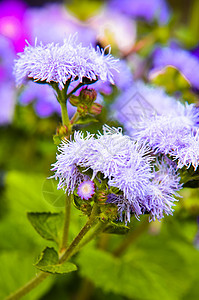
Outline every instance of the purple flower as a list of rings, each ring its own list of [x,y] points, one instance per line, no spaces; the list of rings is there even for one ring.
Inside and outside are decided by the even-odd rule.
[[[109,3],[110,8],[118,10],[123,13],[133,17],[136,18],[142,18],[146,20],[147,22],[151,22],[155,19],[157,19],[160,24],[164,24],[168,22],[170,16],[168,7],[166,1],[162,0],[150,0],[152,1],[144,0],[122,0],[124,1],[116,0],[110,0]]]
[[[181,147],[178,147],[175,152],[171,153],[175,158],[178,162],[178,167],[181,168],[185,166],[188,168],[192,165],[194,168],[195,171],[198,167],[199,163],[199,127],[197,130],[193,131],[189,134],[186,135],[186,134],[182,136],[182,143]]]
[[[85,181],[84,181],[79,184],[77,192],[78,196],[82,199],[88,200],[88,199],[92,198],[93,195],[95,191],[95,187],[93,182],[89,180]]]
[[[157,218],[159,220],[163,218],[165,213],[167,215],[172,215],[173,210],[172,206],[175,204],[173,202],[178,201],[174,198],[178,196],[177,191],[183,187],[180,183],[180,177],[177,175],[176,168],[173,167],[173,163],[167,159],[167,162],[162,159],[161,161],[156,161],[153,174],[154,174],[149,191],[149,195],[146,198],[144,203],[143,203],[146,208],[146,211],[149,212],[150,216],[153,221]]]
[[[0,2],[0,34],[1,34],[10,40],[10,41],[13,45],[16,51],[21,51],[25,45],[25,38],[26,40],[29,36],[29,32],[30,33],[28,24],[25,21],[26,5],[23,1],[19,0],[5,0]]]
[[[121,220],[125,219],[125,222],[129,222],[131,213],[138,217],[147,211],[153,220],[162,218],[164,213],[171,214],[173,202],[175,201],[176,191],[180,189],[179,178],[176,174],[176,168],[172,167],[175,163],[167,159],[167,161],[158,161],[154,163],[154,159],[149,152],[149,148],[134,141],[127,136],[123,135],[120,128],[111,128],[105,125],[103,128],[103,134],[91,135],[88,132],[85,138],[81,132],[75,132],[74,141],[64,141],[59,148],[60,154],[57,155],[57,160],[52,170],[56,172],[52,177],[59,179],[58,188],[64,188],[71,194],[78,186],[78,195],[85,199],[93,195],[93,185],[92,180],[97,180],[101,183],[106,180],[107,191],[109,194],[107,202],[116,204],[118,207],[118,212]],[[85,182],[89,183],[89,188],[88,195],[84,193],[83,189]],[[85,172],[91,170],[93,174],[91,180]],[[116,194],[112,191],[117,191]]]
[[[79,79],[80,83],[86,78],[91,81],[96,80],[109,81],[114,84],[112,70],[117,69],[117,60],[111,56],[109,48],[109,54],[105,55],[105,50],[100,50],[98,47],[96,51],[92,46],[88,47],[84,47],[80,44],[76,44],[76,34],[74,36],[64,40],[62,47],[61,45],[52,43],[44,46],[41,42],[38,46],[36,42],[34,47],[28,44],[25,48],[23,53],[19,53],[19,57],[15,62],[15,66],[14,70],[16,78],[17,85],[23,84],[27,78],[33,79],[35,81],[43,81],[48,83],[53,82],[59,83],[62,88],[69,79],[72,81]]]
[[[86,137],[84,137],[83,133],[79,132],[74,132],[74,141],[64,140],[61,145],[58,149],[60,153],[57,156],[57,160],[52,169],[56,173],[51,177],[59,180],[58,189],[62,188],[66,191],[68,191],[68,194],[73,193],[75,188],[84,180],[89,180],[88,176],[82,173],[78,170],[77,166],[84,166],[84,164],[87,160],[87,157],[85,155],[89,148],[89,146],[93,140],[93,135],[88,133]]]
[[[108,195],[107,203],[113,203],[118,206],[119,218],[121,221],[130,222],[131,215],[134,214],[138,217],[142,214],[148,213],[150,216],[150,220],[155,221],[156,217],[159,220],[164,217],[164,214],[168,215],[172,215],[174,202],[178,200],[174,198],[178,196],[177,191],[181,189],[180,178],[176,172],[176,168],[173,167],[173,162],[166,159],[168,161],[162,160],[160,161],[156,160],[155,164],[150,181],[148,183],[144,196],[138,196],[133,199],[124,196],[124,194],[112,194],[112,193]]]
[[[121,95],[113,106],[115,110],[115,118],[122,123],[123,123],[127,131],[132,137],[137,139],[143,143],[148,143],[155,153],[167,154],[178,160],[178,167],[186,166],[188,167],[192,164],[196,170],[198,163],[198,157],[197,153],[198,147],[198,136],[197,132],[199,127],[199,109],[194,104],[182,103],[167,95],[162,89],[148,86],[140,82],[138,82],[131,88]]]
[[[154,55],[153,66],[153,70],[151,71],[151,75],[152,75],[156,72],[169,65],[173,66],[179,70],[183,74],[193,87],[198,88],[199,90],[199,78],[198,73],[199,63],[199,59],[189,52],[185,50],[177,48],[170,48],[166,47],[164,48],[159,48],[155,51]]]

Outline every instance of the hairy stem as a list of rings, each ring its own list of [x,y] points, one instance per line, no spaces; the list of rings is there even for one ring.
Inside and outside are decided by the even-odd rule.
[[[91,229],[92,225],[96,222],[96,218],[98,211],[98,207],[96,203],[94,203],[92,211],[90,217],[87,222],[76,237],[75,238],[70,245],[66,250],[61,256],[59,260],[59,263],[63,263],[64,262],[71,257],[75,249],[78,245],[87,232]]]
[[[63,235],[62,239],[61,252],[65,250],[67,247],[68,238],[69,230],[70,221],[71,205],[71,196],[66,193],[65,210],[64,222]]]
[[[93,239],[97,236],[103,231],[107,224],[106,222],[99,221],[91,231],[86,235],[85,236],[79,244],[79,245],[75,250],[74,252],[73,250],[73,255],[80,251],[82,247],[83,247]]]
[[[40,272],[36,275],[36,277],[31,280],[25,285],[19,289],[14,293],[7,297],[5,300],[16,300],[20,299],[28,293],[33,289],[36,287],[51,274],[48,273]]]

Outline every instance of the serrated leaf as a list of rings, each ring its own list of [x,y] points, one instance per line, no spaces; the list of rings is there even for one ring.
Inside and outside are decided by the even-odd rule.
[[[52,213],[48,212],[38,213],[31,212],[27,214],[27,215],[30,222],[35,229],[44,239],[56,242],[58,247],[61,241],[61,237],[63,226],[64,218],[63,213]]]
[[[78,121],[74,123],[76,124],[87,124],[95,122],[95,123],[98,122],[99,122],[96,118],[88,115],[89,116],[82,117],[77,120]]]
[[[46,272],[56,274],[63,274],[78,270],[77,269],[77,266],[72,263],[68,262],[62,263],[64,264],[59,264],[59,259],[58,254],[55,250],[54,248],[50,248],[48,247],[44,249],[44,250],[41,254],[38,261],[35,265],[38,269],[43,271]]]
[[[107,225],[103,232],[113,234],[127,234],[130,228],[124,225],[119,225],[113,222],[111,222],[111,223]]]

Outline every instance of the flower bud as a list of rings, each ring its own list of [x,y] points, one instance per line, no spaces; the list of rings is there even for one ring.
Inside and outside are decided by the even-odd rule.
[[[61,142],[63,138],[68,138],[69,134],[68,127],[65,125],[61,125],[56,129],[56,133],[53,137],[54,143],[57,145],[59,145]]]
[[[89,89],[85,88],[83,89],[82,89],[79,96],[81,104],[82,103],[91,104],[95,101],[97,97],[97,92],[93,89]]]
[[[79,97],[75,96],[76,95],[71,95],[69,99],[70,104],[74,106],[78,106],[80,104],[80,100]]]
[[[93,115],[97,115],[101,113],[103,106],[101,104],[97,103],[93,103],[90,109],[90,113],[95,114]]]
[[[83,105],[79,104],[81,105],[78,105],[77,112],[78,112],[80,116],[86,116],[88,113],[89,109],[87,105],[81,104]]]

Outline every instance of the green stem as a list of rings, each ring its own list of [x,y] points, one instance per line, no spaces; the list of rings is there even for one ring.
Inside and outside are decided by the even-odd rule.
[[[71,127],[70,120],[68,114],[66,102],[59,102],[61,107],[61,108],[62,124],[67,126],[70,132]]]
[[[96,222],[96,218],[98,211],[98,207],[96,203],[94,203],[92,211],[90,217],[87,222],[76,237],[75,238],[70,245],[66,250],[64,254],[60,257],[59,262],[59,263],[63,263],[64,262],[71,257],[75,249],[78,245],[87,232],[91,229],[92,225]]]
[[[117,248],[113,251],[113,255],[118,257],[122,255],[133,242],[148,228],[149,224],[148,220],[144,220],[140,226],[135,230],[129,233],[124,241],[120,244],[118,248]]]
[[[71,127],[70,120],[68,115],[67,106],[67,99],[68,99],[67,95],[67,91],[70,84],[70,80],[68,80],[65,85],[63,89],[61,91],[59,88],[58,84],[56,83],[51,84],[53,88],[56,92],[56,96],[59,103],[60,103],[61,109],[62,120],[62,124],[67,126],[70,132]]]
[[[93,208],[89,219],[85,225],[80,231],[79,233],[69,246],[61,257],[60,256],[59,263],[61,264],[71,257],[72,256],[76,246],[78,246],[78,245],[84,236],[89,230],[96,221],[97,216],[98,212],[98,208],[97,204],[93,204]],[[37,276],[29,281],[29,282],[14,293],[7,297],[6,300],[17,300],[24,296],[37,286],[51,274],[48,273],[40,272]]]
[[[63,235],[62,241],[61,252],[67,248],[68,237],[69,233],[70,218],[71,208],[71,195],[70,197],[67,193],[66,195],[65,208],[65,214],[64,218],[65,218],[64,222]]]
[[[49,273],[39,272],[37,276],[31,280],[25,285],[19,289],[14,293],[7,297],[5,300],[16,300],[20,299],[28,293],[33,289],[39,285],[42,281],[50,275]]]
[[[76,111],[72,118],[70,122],[71,122],[72,125],[75,124],[79,117],[79,113]]]

